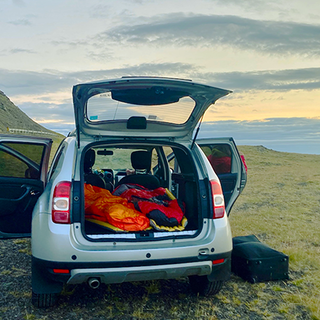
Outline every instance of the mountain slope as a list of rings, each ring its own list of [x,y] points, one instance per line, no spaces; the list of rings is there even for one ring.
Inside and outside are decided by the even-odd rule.
[[[9,98],[0,90],[0,133],[10,133],[8,129],[18,129],[34,131],[41,132],[45,134],[48,133],[55,133],[40,125],[27,116],[27,115],[11,102]],[[25,134],[25,132],[22,133]]]

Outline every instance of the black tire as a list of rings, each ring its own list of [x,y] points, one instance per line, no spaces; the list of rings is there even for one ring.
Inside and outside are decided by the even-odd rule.
[[[218,293],[221,289],[223,284],[223,281],[209,281],[207,276],[200,276],[194,275],[196,276],[189,276],[189,281],[191,289],[194,293],[199,294],[203,296],[214,295]]]
[[[32,304],[36,307],[41,308],[45,308],[54,306],[57,300],[58,294],[56,293],[38,294],[32,292]]]

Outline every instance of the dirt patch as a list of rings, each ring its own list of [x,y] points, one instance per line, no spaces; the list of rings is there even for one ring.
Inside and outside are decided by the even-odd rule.
[[[252,285],[233,275],[218,295],[210,297],[201,297],[191,293],[187,279],[171,280],[166,280],[108,285],[101,285],[97,290],[92,290],[86,284],[73,287],[66,287],[59,299],[56,306],[48,309],[36,309],[31,303],[31,267],[30,242],[27,238],[18,240],[0,240],[0,320],[25,319],[29,320],[38,319],[85,320],[120,319],[124,320],[128,319],[248,319],[252,320],[271,319],[311,319],[311,315],[305,307],[298,303],[287,304],[284,299],[284,295],[299,293],[299,287],[293,284],[301,276],[297,273],[290,274],[291,280],[262,283]]]

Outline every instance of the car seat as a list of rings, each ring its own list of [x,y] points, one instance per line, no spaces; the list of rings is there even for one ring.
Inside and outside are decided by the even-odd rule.
[[[85,183],[102,188],[106,188],[107,186],[105,180],[99,175],[92,172],[92,166],[94,165],[95,161],[95,152],[93,149],[89,149],[86,153],[85,155],[84,162],[84,179]]]
[[[160,183],[157,177],[149,173],[151,169],[152,156],[151,152],[147,151],[140,150],[132,152],[131,156],[131,160],[132,166],[135,170],[135,173],[124,177],[118,182],[118,185],[123,184],[131,183],[140,185],[152,190],[160,187]]]

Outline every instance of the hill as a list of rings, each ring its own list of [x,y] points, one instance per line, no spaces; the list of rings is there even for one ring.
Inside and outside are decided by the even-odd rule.
[[[22,111],[0,90],[0,133],[9,133],[30,134],[34,134],[45,135],[49,134],[51,135],[56,133],[45,128],[31,119]],[[11,129],[20,129],[20,132]],[[33,133],[30,132],[33,131]]]

